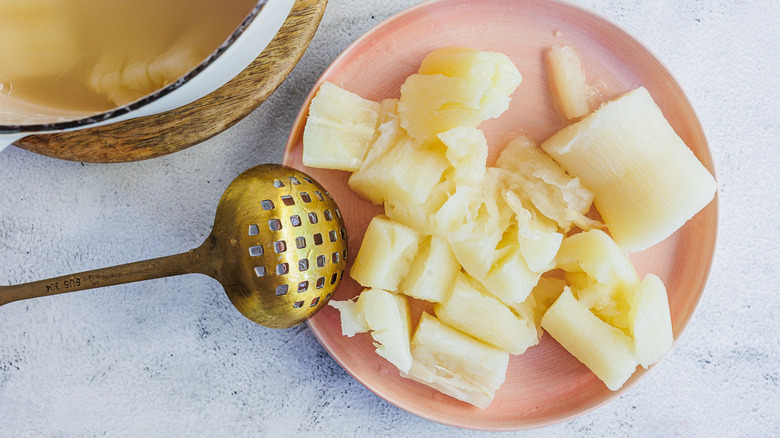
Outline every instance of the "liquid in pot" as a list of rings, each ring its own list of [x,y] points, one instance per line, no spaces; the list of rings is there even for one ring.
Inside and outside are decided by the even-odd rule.
[[[222,44],[235,30],[252,9],[258,0],[0,0],[0,124],[2,120],[3,99],[13,99],[48,108],[85,112],[101,112],[131,102],[167,85],[188,72]]]

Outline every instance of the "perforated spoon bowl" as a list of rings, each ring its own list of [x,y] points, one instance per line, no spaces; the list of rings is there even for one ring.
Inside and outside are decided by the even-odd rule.
[[[266,327],[285,328],[299,324],[322,308],[331,297],[343,277],[347,258],[347,235],[342,215],[331,195],[317,182],[303,172],[276,164],[265,164],[251,168],[240,175],[229,185],[218,204],[213,230],[202,245],[185,253],[11,286],[0,286],[0,305],[15,301],[157,278],[193,273],[205,274],[219,281],[233,304],[247,318]]]

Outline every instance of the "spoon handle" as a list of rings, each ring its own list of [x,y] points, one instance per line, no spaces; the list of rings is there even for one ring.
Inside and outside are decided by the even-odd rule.
[[[11,286],[0,286],[0,305],[19,300],[53,295],[146,280],[191,273],[207,273],[203,268],[203,259],[200,248],[184,253],[109,267]]]

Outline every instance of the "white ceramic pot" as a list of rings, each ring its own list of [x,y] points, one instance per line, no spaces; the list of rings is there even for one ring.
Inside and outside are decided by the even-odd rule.
[[[73,115],[51,116],[44,122],[29,121],[24,123],[5,124],[0,120],[0,150],[27,135],[69,131],[113,123],[172,110],[192,102],[205,96],[225,84],[251,64],[267,46],[279,30],[292,9],[295,0],[260,0],[238,29],[213,53],[187,74],[175,82],[143,98],[131,103],[102,113],[73,118]]]

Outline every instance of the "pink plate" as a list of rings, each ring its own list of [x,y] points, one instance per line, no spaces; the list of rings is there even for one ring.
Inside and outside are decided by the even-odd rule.
[[[619,28],[596,15],[573,6],[549,0],[442,0],[426,2],[397,14],[362,36],[336,59],[319,80],[300,111],[287,145],[283,163],[307,172],[328,188],[343,211],[349,235],[349,252],[356,255],[369,219],[383,210],[359,198],[347,188],[348,172],[307,168],[301,164],[302,136],[309,104],[321,82],[327,80],[373,101],[397,96],[406,77],[416,72],[422,57],[436,48],[453,45],[506,53],[524,76],[506,113],[481,125],[491,146],[490,164],[507,140],[522,132],[539,143],[568,123],[552,102],[543,55],[551,44],[570,44],[580,51],[588,81],[598,83],[601,99],[608,99],[641,85],[649,90],[674,128],[707,168],[714,173],[713,164],[702,129],[684,93],[664,67],[645,48]],[[421,417],[453,426],[489,430],[511,430],[544,426],[578,416],[614,398],[644,374],[641,367],[620,391],[611,392],[588,370],[546,334],[540,344],[511,359],[506,379],[489,408],[482,410],[443,395],[427,387],[400,377],[398,370],[375,354],[369,334],[347,338],[341,335],[338,311],[328,306],[309,321],[310,328],[330,354],[348,372],[376,394],[399,407]],[[675,340],[688,322],[702,293],[713,256],[717,224],[717,199],[669,239],[645,251],[631,256],[641,276],[650,271],[661,276],[668,289]],[[342,300],[355,296],[362,288],[347,276],[333,299]]]

